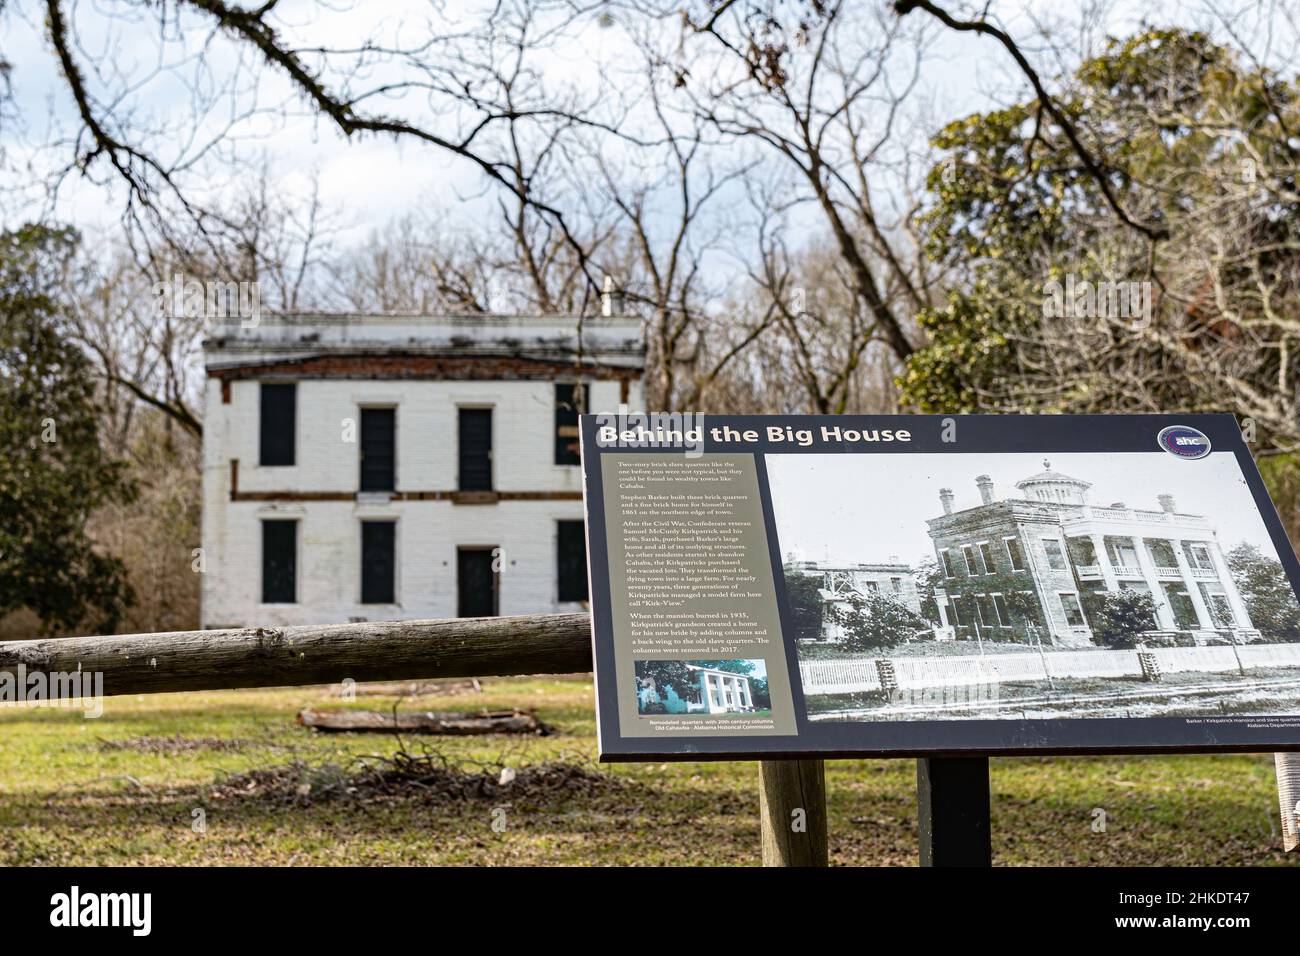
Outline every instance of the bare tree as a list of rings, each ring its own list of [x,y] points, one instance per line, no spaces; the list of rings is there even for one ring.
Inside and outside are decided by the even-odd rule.
[[[706,16],[688,18],[684,50],[697,56],[684,71],[696,80],[685,82],[699,116],[728,140],[762,145],[791,171],[794,192],[786,207],[799,203],[814,205],[844,264],[852,289],[877,333],[900,361],[915,349],[912,315],[932,301],[932,282],[915,268],[916,254],[903,227],[910,210],[891,210],[880,198],[881,182],[897,172],[896,136],[907,98],[919,77],[924,55],[924,35],[908,29],[886,9],[836,3],[793,5],[768,0],[744,4],[720,4]]]

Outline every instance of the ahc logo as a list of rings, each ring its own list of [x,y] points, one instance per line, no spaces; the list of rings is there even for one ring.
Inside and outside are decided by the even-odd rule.
[[[1211,452],[1211,442],[1205,434],[1193,427],[1181,425],[1174,425],[1163,428],[1159,433],[1157,440],[1161,448],[1174,456],[1189,460],[1201,459]]]

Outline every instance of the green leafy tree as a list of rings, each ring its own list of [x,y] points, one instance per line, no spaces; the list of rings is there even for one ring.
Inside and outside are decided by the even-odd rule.
[[[1300,364],[1290,360],[1300,342],[1291,317],[1300,311],[1300,196],[1294,187],[1300,167],[1294,131],[1300,118],[1300,84],[1232,53],[1197,31],[1151,29],[1116,40],[1051,86],[1052,98],[1091,156],[1103,164],[1109,197],[1070,141],[1066,127],[1034,100],[962,119],[945,127],[932,141],[943,157],[928,176],[931,204],[920,219],[928,255],[953,276],[945,303],[918,314],[929,341],[911,357],[899,379],[904,403],[927,412],[1221,410],[1227,404],[1257,423],[1262,440],[1282,451],[1300,446]]]
[[[637,661],[635,665],[636,676],[640,679],[651,679],[662,698],[670,686],[679,698],[686,701],[693,701],[697,695],[695,672],[690,669],[685,661],[675,660],[656,660],[652,661]]]
[[[1300,642],[1300,605],[1284,570],[1276,559],[1263,555],[1256,547],[1243,543],[1228,553],[1227,561],[1235,582],[1255,626],[1266,640],[1273,642]]]
[[[1156,608],[1151,593],[1135,590],[1121,590],[1113,592],[1096,591],[1084,593],[1082,603],[1092,630],[1094,642],[1113,649],[1135,648],[1139,633],[1155,628]]]
[[[760,710],[770,710],[772,705],[767,677],[760,677],[750,676],[749,681],[750,690],[755,709]]]
[[[84,623],[97,631],[112,632],[133,596],[120,560],[96,551],[86,533],[87,520],[96,509],[111,501],[129,501],[134,491],[123,463],[108,458],[99,441],[94,379],[84,354],[66,338],[65,317],[59,294],[77,246],[77,236],[69,230],[28,226],[0,234],[0,614],[27,608],[41,619],[43,630],[70,629]]]
[[[861,651],[892,647],[911,639],[919,632],[929,632],[931,625],[925,618],[896,601],[880,595],[870,594],[862,596],[854,596],[849,599],[847,608],[837,608],[831,612],[843,629],[843,635],[839,643],[844,650]]]

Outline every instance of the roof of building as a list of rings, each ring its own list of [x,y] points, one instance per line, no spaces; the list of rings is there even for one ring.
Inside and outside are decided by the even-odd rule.
[[[1045,483],[1066,484],[1076,485],[1082,488],[1090,488],[1092,483],[1052,470],[1050,460],[1043,460],[1044,470],[1021,480],[1016,483],[1016,487],[1022,489],[1026,486]]]
[[[643,369],[646,352],[641,319],[635,316],[351,314],[330,313],[263,314],[255,321],[234,318],[214,323],[203,347],[208,370],[340,356],[435,356],[465,358],[520,358],[547,362],[595,364]]]

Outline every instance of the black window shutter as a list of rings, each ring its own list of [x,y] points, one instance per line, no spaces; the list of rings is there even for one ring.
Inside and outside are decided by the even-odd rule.
[[[259,464],[263,466],[293,466],[295,461],[296,383],[263,383],[260,388],[260,433]]]
[[[296,549],[297,537],[295,520],[267,520],[262,522],[262,603],[296,603]]]
[[[580,465],[580,446],[578,434],[579,414],[589,412],[589,386],[557,383],[555,387],[554,436],[555,447],[554,462],[559,465]]]
[[[395,410],[391,408],[362,408],[361,413],[361,436],[360,491],[395,491]]]
[[[459,489],[465,491],[486,491],[492,489],[492,409],[461,408],[459,414]]]
[[[558,589],[558,600],[566,602],[588,600],[588,583],[584,521],[563,520],[558,522],[557,549]]]
[[[395,521],[364,521],[362,525],[362,595],[361,600],[363,604],[395,604]]]

